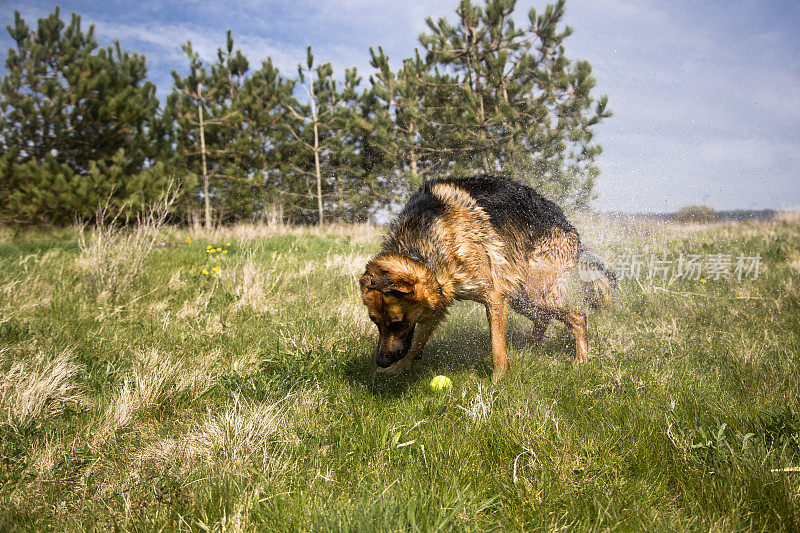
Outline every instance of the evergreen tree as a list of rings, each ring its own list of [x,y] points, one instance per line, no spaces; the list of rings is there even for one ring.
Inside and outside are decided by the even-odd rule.
[[[251,185],[251,198],[255,201],[250,212],[260,217],[272,217],[282,222],[286,197],[282,192],[290,188],[291,168],[287,160],[289,156],[288,152],[292,139],[285,125],[287,119],[285,105],[294,104],[294,81],[282,77],[269,57],[262,64],[261,68],[247,78],[239,98],[240,108],[246,128],[249,151],[247,155]]]
[[[211,176],[214,196],[217,202],[220,220],[229,221],[252,217],[260,204],[258,196],[259,189],[254,186],[253,173],[256,169],[253,161],[254,139],[249,132],[250,126],[242,108],[241,96],[249,68],[249,62],[239,49],[234,52],[234,43],[229,29],[227,36],[225,49],[218,49],[217,61],[211,65],[209,91],[207,100],[212,119],[208,123],[207,139],[214,150]]]
[[[406,60],[398,74],[392,74],[382,53],[373,54],[373,66],[379,69],[374,85],[376,93],[385,103],[394,125],[393,145],[398,154],[413,155],[416,169],[408,175],[420,175],[420,166],[438,174],[467,174],[477,172],[505,172],[536,187],[566,207],[585,207],[591,198],[594,180],[599,172],[594,160],[602,149],[593,142],[593,127],[611,114],[606,110],[607,96],[596,99],[590,93],[596,84],[587,61],[571,62],[566,56],[563,42],[572,32],[571,27],[559,28],[564,12],[564,1],[560,0],[540,13],[533,8],[528,12],[528,27],[517,27],[512,17],[516,0],[489,0],[482,6],[462,0],[456,11],[458,21],[452,25],[447,19],[427,20],[430,33],[420,34],[420,42],[427,52],[426,59]]]
[[[382,48],[378,46],[378,52],[371,48],[371,65],[378,70],[370,79],[372,96],[380,105],[375,114],[375,126],[382,139],[384,170],[396,180],[395,193],[416,189],[433,168],[432,162],[443,159],[431,147],[428,142],[435,137],[429,118],[433,110],[425,107],[432,105],[431,88],[432,65],[417,52],[414,58],[404,60],[402,68],[396,73],[391,70],[389,60]]]
[[[203,201],[206,223],[210,224],[212,206],[216,220],[225,222],[261,216],[267,204],[280,204],[274,198],[276,180],[281,181],[275,170],[280,166],[282,143],[279,129],[284,103],[292,99],[293,83],[283,78],[268,58],[259,70],[251,73],[248,60],[240,50],[235,50],[232,35],[228,30],[225,49],[218,49],[216,61],[206,68],[189,42],[183,46],[189,62],[189,73],[183,77],[173,71],[174,88],[167,100],[165,119],[173,124],[176,156],[172,164],[181,171],[195,177],[201,188],[191,192],[196,200]]]
[[[192,197],[202,202],[205,226],[209,227],[212,223],[212,204],[217,220],[222,220],[226,205],[226,192],[232,190],[231,183],[238,177],[237,168],[229,163],[234,159],[230,154],[241,127],[241,115],[235,107],[235,100],[241,87],[241,82],[249,65],[239,51],[233,55],[233,41],[229,30],[225,50],[219,48],[217,62],[207,69],[189,42],[183,45],[184,52],[189,61],[189,73],[183,77],[173,70],[173,92],[168,96],[164,119],[173,126],[175,154],[172,164],[177,172],[186,173],[194,182],[199,184],[199,190],[186,191],[190,202]]]
[[[183,49],[190,63],[189,74],[182,78],[173,70],[173,91],[167,98],[162,120],[170,139],[169,144],[172,148],[172,157],[166,154],[171,171],[183,176],[185,181],[190,182],[195,186],[190,188],[184,187],[178,203],[182,215],[191,216],[196,215],[197,201],[202,201],[204,206],[204,222],[207,228],[211,225],[210,189],[206,157],[207,153],[204,132],[204,111],[202,103],[202,84],[207,82],[208,75],[203,68],[198,56],[189,42],[183,45]]]
[[[92,218],[101,202],[108,202],[111,210],[137,210],[143,202],[159,196],[166,183],[162,165],[156,162],[151,135],[158,108],[154,85],[146,80],[145,56],[122,51],[118,42],[107,48],[98,48],[92,25],[85,34],[81,29],[80,17],[74,13],[68,26],[61,19],[58,7],[48,17],[39,19],[36,31],[31,29],[17,11],[13,25],[6,26],[17,47],[8,50],[5,75],[0,86],[0,136],[3,146],[0,162],[0,191],[4,198],[0,213],[6,220],[18,223],[69,223],[77,217]]]
[[[333,199],[331,209],[332,217],[343,222],[365,221],[374,209],[391,200],[388,195],[391,184],[380,178],[385,167],[383,163],[384,149],[382,143],[383,139],[376,129],[376,122],[379,118],[380,106],[372,92],[368,90],[359,92],[361,78],[355,67],[345,70],[345,77],[338,96],[340,104],[334,113],[333,128],[335,133],[331,139],[331,149],[328,159]]]
[[[290,151],[292,155],[290,160],[296,177],[294,190],[284,192],[294,197],[293,209],[300,220],[309,221],[313,219],[320,225],[325,221],[325,212],[331,210],[337,198],[342,199],[336,190],[337,174],[335,151],[342,149],[342,119],[340,108],[347,105],[338,90],[331,63],[325,63],[314,67],[314,58],[309,45],[305,65],[298,65],[298,80],[306,94],[307,103],[296,103],[284,106],[289,114],[286,126],[294,141]]]

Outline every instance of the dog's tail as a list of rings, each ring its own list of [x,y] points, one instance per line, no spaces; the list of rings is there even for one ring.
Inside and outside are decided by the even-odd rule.
[[[617,287],[617,279],[613,266],[609,264],[600,256],[590,251],[581,248],[579,255],[577,268],[581,289],[584,299],[592,308],[597,309],[610,306],[612,291]]]

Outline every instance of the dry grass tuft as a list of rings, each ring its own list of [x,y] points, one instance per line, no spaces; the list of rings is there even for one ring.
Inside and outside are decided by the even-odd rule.
[[[4,317],[13,316],[19,316],[29,311],[48,307],[52,302],[54,294],[54,289],[53,285],[39,276],[34,274],[12,280],[0,285],[0,323],[4,322]]]
[[[15,235],[14,231],[10,227],[6,226],[0,226],[0,244],[7,244],[13,242]]]
[[[236,285],[235,293],[239,300],[235,303],[235,308],[248,307],[258,312],[265,312],[269,310],[269,297],[273,292],[281,279],[281,274],[275,275],[273,271],[264,271],[250,253],[242,267],[241,281]]]
[[[211,296],[212,295],[201,291],[194,300],[187,300],[178,312],[177,317],[184,320],[191,320],[198,322],[201,317],[207,316],[207,311]]]
[[[365,266],[369,259],[369,255],[359,254],[360,253],[334,254],[328,253],[326,257],[324,265],[326,269],[334,271],[340,274],[344,274],[353,277],[359,276],[363,273]]]
[[[37,444],[33,449],[31,453],[31,468],[41,477],[48,476],[66,453],[65,446],[61,439],[47,437],[41,444]]]
[[[791,251],[787,254],[788,256],[788,261],[787,261],[789,268],[795,271],[795,273],[800,273],[800,251]]]
[[[231,226],[218,226],[208,230],[199,224],[194,224],[190,232],[193,238],[204,239],[210,241],[236,241],[240,243],[259,241],[278,236],[290,235],[299,236],[314,236],[326,238],[339,238],[344,236],[349,242],[358,244],[373,243],[379,239],[383,231],[383,227],[370,223],[348,224],[327,224],[321,228],[317,226],[295,226],[273,221],[265,221],[254,223],[242,223]]]
[[[89,231],[84,227],[80,227],[78,242],[81,253],[75,263],[83,273],[85,285],[89,293],[98,298],[107,299],[114,303],[122,292],[130,287],[139,277],[144,267],[145,262],[155,245],[161,230],[176,198],[177,192],[170,188],[159,202],[145,207],[137,217],[137,223],[130,227],[123,226],[119,213],[111,218],[105,206],[98,209],[96,226]]]
[[[776,221],[781,222],[792,224],[800,224],[800,207],[792,210],[786,210],[778,212],[775,218]]]
[[[474,397],[469,401],[467,406],[458,405],[457,407],[463,411],[471,422],[477,425],[483,425],[490,419],[493,409],[493,405],[496,399],[496,394],[485,390],[481,384],[478,384],[478,389]],[[466,399],[466,390],[462,396],[462,401]]]
[[[31,360],[14,363],[0,379],[0,424],[5,425],[17,430],[43,417],[54,417],[60,414],[65,406],[79,404],[82,398],[74,379],[80,372],[80,367],[75,364],[71,353],[63,352],[49,358],[40,352]],[[3,352],[0,356],[1,360],[9,352]]]
[[[279,454],[270,448],[277,440],[288,433],[286,403],[290,395],[274,403],[251,403],[235,395],[233,403],[223,413],[209,412],[192,432],[180,439],[168,438],[155,442],[136,455],[136,465],[150,464],[159,467],[176,466],[182,470],[200,465],[204,467],[215,465],[228,472],[233,472],[250,465],[265,472],[272,470]]]
[[[361,335],[370,335],[373,331],[374,327],[369,318],[365,306],[358,296],[354,294],[354,297],[343,300],[335,309],[337,316],[343,324],[352,324]]]
[[[102,422],[100,434],[104,438],[119,430],[129,427],[144,413],[151,409],[168,405],[190,391],[195,394],[201,394],[210,387],[210,376],[202,367],[190,371],[179,361],[174,360],[168,355],[152,350],[145,353],[138,354],[136,368],[124,380],[122,385],[107,406]]]
[[[168,280],[167,286],[171,292],[178,291],[186,285],[186,282],[181,279],[181,270],[175,270],[171,276],[169,282]]]
[[[207,318],[205,326],[204,331],[207,335],[215,335],[220,334],[224,332],[226,328],[224,323],[222,319],[219,314],[212,314]]]
[[[204,459],[209,462],[221,462],[226,468],[234,470],[246,464],[253,464],[263,467],[270,455],[268,446],[285,428],[285,409],[283,400],[273,404],[254,404],[241,399],[237,395],[234,399],[234,404],[223,413],[209,413],[202,422],[200,428],[189,436],[187,440],[190,454]]]
[[[150,407],[158,406],[158,400],[163,397],[168,388],[166,376],[162,375],[141,375],[135,374],[131,377],[127,378],[106,410],[103,420],[103,436],[108,435],[131,425],[139,413]]]

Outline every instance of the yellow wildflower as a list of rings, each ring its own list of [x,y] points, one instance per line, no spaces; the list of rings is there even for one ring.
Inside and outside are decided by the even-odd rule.
[[[188,235],[185,241],[186,243],[187,244],[191,243],[191,237],[188,237]]]
[[[213,267],[212,271],[213,270],[216,273],[220,273],[221,270],[220,267]]]
[[[202,270],[202,272],[204,275],[208,275],[210,273],[206,270]]]
[[[224,245],[229,246],[232,244],[229,242],[228,242]]]
[[[216,250],[214,249],[212,249],[207,252],[211,254],[212,254],[216,252]]]
[[[212,249],[213,247],[210,245],[209,245],[205,248],[208,250]]]
[[[218,252],[222,251],[222,248],[216,248],[217,253]]]
[[[708,281],[705,279],[701,279],[699,280],[703,283],[705,283]]]
[[[228,250],[224,250],[220,253],[225,254],[229,253],[228,252]]]

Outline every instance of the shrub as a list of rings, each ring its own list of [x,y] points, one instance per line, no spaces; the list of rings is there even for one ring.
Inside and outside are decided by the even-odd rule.
[[[707,223],[719,220],[719,216],[716,210],[706,205],[692,205],[680,208],[675,215],[676,220],[681,223]]]

